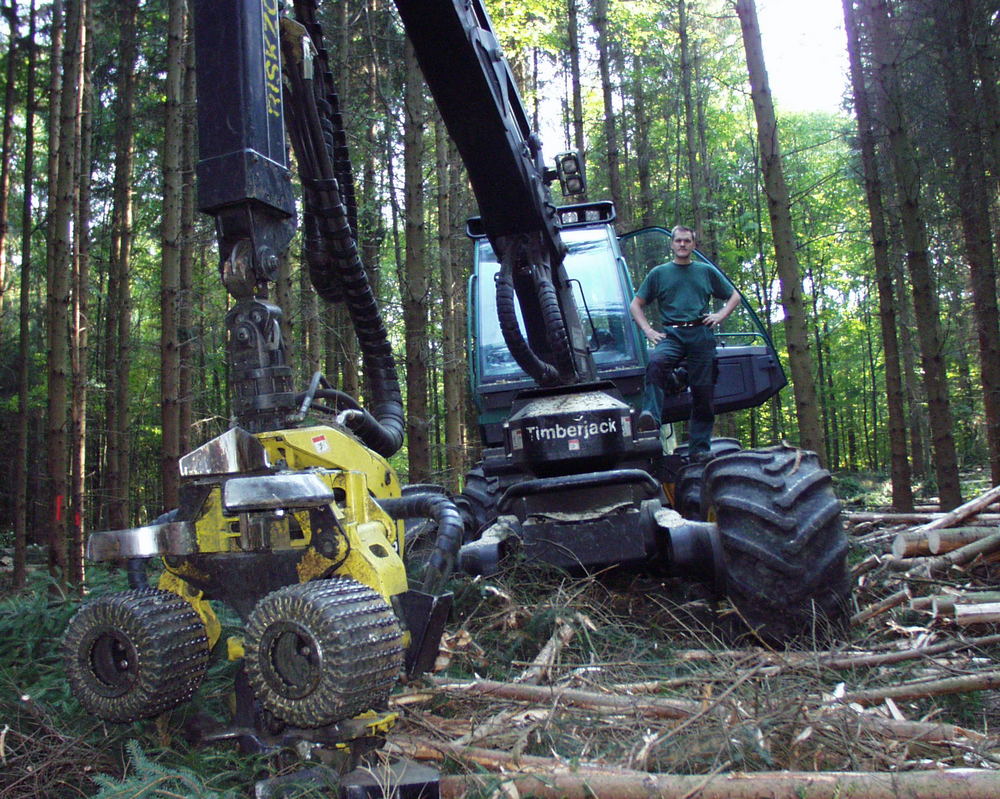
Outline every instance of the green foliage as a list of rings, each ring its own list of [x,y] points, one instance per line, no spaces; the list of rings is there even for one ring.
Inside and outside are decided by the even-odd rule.
[[[126,745],[132,772],[120,781],[106,775],[96,775],[94,780],[101,789],[93,799],[175,799],[178,795],[190,799],[238,799],[246,794],[231,789],[216,790],[205,780],[190,769],[177,765],[168,767],[149,758],[136,740],[129,740]]]
[[[99,797],[217,797],[223,799],[246,796],[247,786],[278,768],[262,758],[246,756],[227,746],[191,747],[189,730],[228,720],[230,696],[237,664],[221,659],[214,663],[193,701],[158,719],[115,726],[89,716],[71,695],[63,670],[60,644],[67,623],[80,604],[80,598],[60,596],[55,583],[43,572],[31,571],[28,589],[0,599],[0,708],[0,717],[8,727],[6,738],[7,760],[0,786],[4,799],[24,799],[90,796],[100,787]],[[89,573],[88,598],[128,589],[122,570],[93,569]],[[222,612],[224,635],[235,633],[238,621],[232,614]]]

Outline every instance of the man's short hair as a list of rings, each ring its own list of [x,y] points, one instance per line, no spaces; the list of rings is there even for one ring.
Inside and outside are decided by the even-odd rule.
[[[672,229],[671,234],[672,238],[676,238],[679,233],[685,232],[691,235],[692,240],[696,240],[697,236],[694,230],[684,225],[677,225]]]

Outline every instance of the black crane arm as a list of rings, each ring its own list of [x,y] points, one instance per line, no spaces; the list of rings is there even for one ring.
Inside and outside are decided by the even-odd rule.
[[[276,278],[279,257],[294,235],[295,209],[290,178],[286,129],[294,149],[302,183],[306,256],[313,285],[326,301],[346,303],[360,341],[366,376],[373,384],[374,405],[371,413],[346,400],[342,419],[374,449],[388,456],[401,446],[403,425],[401,396],[388,337],[358,254],[352,178],[344,134],[313,0],[294,0],[294,19],[282,17],[278,0],[194,0],[200,159],[197,167],[199,208],[215,217],[223,283],[238,301],[227,317],[234,414],[238,423],[253,432],[286,427],[298,405],[280,333],[281,309],[267,301],[267,285]],[[592,379],[594,370],[562,262],[565,253],[546,183],[553,177],[542,164],[539,141],[531,131],[509,67],[502,54],[481,0],[396,0],[400,14],[440,112],[468,170],[487,234],[502,261],[497,294],[501,329],[515,359],[540,384],[556,385]],[[519,307],[526,335],[522,335],[516,314]]]
[[[556,172],[545,168],[538,136],[533,133],[509,65],[501,50],[483,0],[395,0],[408,36],[439,111],[467,169],[485,231],[501,263],[497,295],[499,322],[507,345],[518,364],[541,385],[558,385],[593,379],[594,369],[563,265],[565,247],[559,235],[557,214],[547,188]],[[527,340],[522,337],[514,303],[519,305]]]

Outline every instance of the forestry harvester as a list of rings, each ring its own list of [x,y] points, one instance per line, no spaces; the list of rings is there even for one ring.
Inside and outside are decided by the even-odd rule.
[[[117,723],[155,716],[192,698],[214,651],[239,662],[234,724],[213,734],[259,750],[308,741],[359,751],[392,727],[387,698],[400,674],[417,675],[431,666],[452,599],[443,588],[457,562],[468,572],[489,573],[513,547],[558,566],[588,571],[623,564],[706,579],[730,596],[746,620],[766,637],[783,642],[814,630],[818,617],[841,618],[846,604],[845,543],[828,475],[811,454],[784,447],[745,452],[732,440],[717,441],[709,464],[687,464],[679,450],[665,456],[658,433],[638,432],[633,398],[641,385],[646,350],[626,312],[632,293],[625,258],[642,267],[665,260],[670,235],[657,227],[618,240],[611,203],[554,206],[548,188],[558,178],[565,196],[582,193],[583,179],[578,158],[567,152],[548,168],[481,0],[394,0],[432,95],[468,170],[481,215],[469,224],[476,251],[470,352],[485,454],[458,497],[402,485],[387,460],[402,445],[403,415],[394,357],[358,251],[353,182],[341,116],[313,0],[294,0],[284,13],[276,0],[194,0],[199,132],[198,194],[200,208],[215,219],[222,281],[235,301],[226,319],[234,426],[180,459],[180,505],[148,526],[91,535],[88,558],[127,563],[131,590],[91,601],[72,619],[64,640],[65,663],[75,696],[94,715]],[[267,296],[295,227],[296,205],[289,168],[288,140],[299,171],[305,257],[312,284],[324,301],[344,304],[358,333],[371,411],[316,376],[304,392],[294,391],[280,328],[281,311]],[[759,405],[783,385],[784,377],[767,336],[754,329],[721,348],[716,399],[721,410]],[[407,579],[405,519],[425,519],[436,534],[422,583],[415,587]],[[227,605],[243,622],[243,634],[224,641],[213,602]],[[668,421],[686,417],[689,399],[681,384],[668,404]],[[151,558],[163,563],[155,588],[147,582]]]

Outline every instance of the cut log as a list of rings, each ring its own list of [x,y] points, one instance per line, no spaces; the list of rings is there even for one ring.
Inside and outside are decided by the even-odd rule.
[[[561,687],[538,686],[482,680],[469,681],[434,678],[438,691],[465,696],[480,696],[551,705],[559,704],[578,707],[598,712],[618,714],[631,714],[656,718],[683,719],[696,714],[703,708],[702,703],[688,700],[658,698],[654,699],[640,699],[633,697],[602,694]]]
[[[729,772],[708,776],[661,774],[604,774],[578,773],[505,775],[503,785],[510,784],[517,795],[550,799],[649,799],[652,795],[664,799],[759,799],[764,796],[770,799],[842,799],[846,797],[864,797],[868,799],[899,799],[903,797],[934,797],[938,799],[996,799],[1000,786],[1000,775],[997,771],[974,769],[950,769],[925,771],[875,772]],[[471,775],[442,776],[440,786],[442,799],[460,799],[467,796],[480,796],[496,790],[496,778]]]
[[[927,548],[930,554],[938,555],[946,553],[983,539],[1000,531],[996,526],[983,526],[981,527],[964,527],[932,531],[926,534]]]
[[[927,559],[914,570],[919,574],[926,574],[932,576],[940,576],[944,574],[953,566],[967,565],[980,556],[990,556],[994,553],[1000,552],[1000,531],[991,535],[942,555]]]
[[[977,742],[987,740],[987,736],[969,729],[946,723],[911,721],[871,715],[859,715],[855,720],[859,728],[888,739],[906,742],[920,741],[925,743],[946,744],[962,741]]]
[[[903,589],[868,607],[851,617],[851,623],[855,625],[881,614],[908,601],[911,596],[909,587],[904,587]]]
[[[944,514],[940,517],[914,528],[909,532],[918,533],[926,533],[938,529],[946,528],[966,519],[981,510],[1000,499],[1000,486],[995,486],[983,494]]]
[[[842,697],[842,702],[870,705],[880,703],[887,698],[896,699],[912,699],[1000,688],[1000,671],[990,671],[953,678],[910,683],[884,688],[849,692]]]
[[[538,773],[549,773],[569,770],[569,765],[561,760],[534,755],[514,754],[503,751],[455,744],[450,742],[438,741],[395,732],[387,741],[385,751],[418,760],[442,761],[447,759],[484,768],[491,771],[507,771],[528,770]],[[581,774],[597,776],[604,774],[622,774],[630,776],[646,776],[643,772],[632,771],[583,762],[575,765]]]
[[[1000,634],[960,641],[952,641],[881,654],[842,655],[820,658],[820,664],[827,668],[841,670],[888,665],[914,659],[923,658],[971,648],[1000,645]]]
[[[848,511],[842,514],[847,524],[878,523],[885,525],[903,524],[918,525],[934,521],[948,515],[942,512],[910,513]],[[1000,513],[992,512],[982,512],[969,515],[968,519],[983,523],[1000,522]]]
[[[872,554],[851,568],[851,576],[852,580],[856,580],[865,574],[878,568],[882,562],[882,556],[876,554]]]
[[[549,673],[563,647],[568,644],[575,634],[573,626],[560,621],[556,629],[548,641],[543,647],[533,662],[520,676],[516,681],[525,684],[536,685],[543,679],[548,680]]]
[[[934,603],[933,610],[935,619],[949,619],[961,626],[969,626],[979,624],[995,623],[1000,621],[1000,602],[992,602],[973,604],[957,604],[953,601],[946,600],[939,603]]]
[[[978,604],[986,602],[1000,602],[1000,591],[975,591],[973,592],[964,592],[960,594],[945,594],[917,597],[910,600],[909,607],[913,610],[934,611],[935,605],[945,608],[959,604],[963,605]],[[952,613],[950,609],[945,612]]]
[[[929,544],[928,534],[900,533],[893,539],[891,550],[893,557],[897,559],[920,557],[931,555]]]

